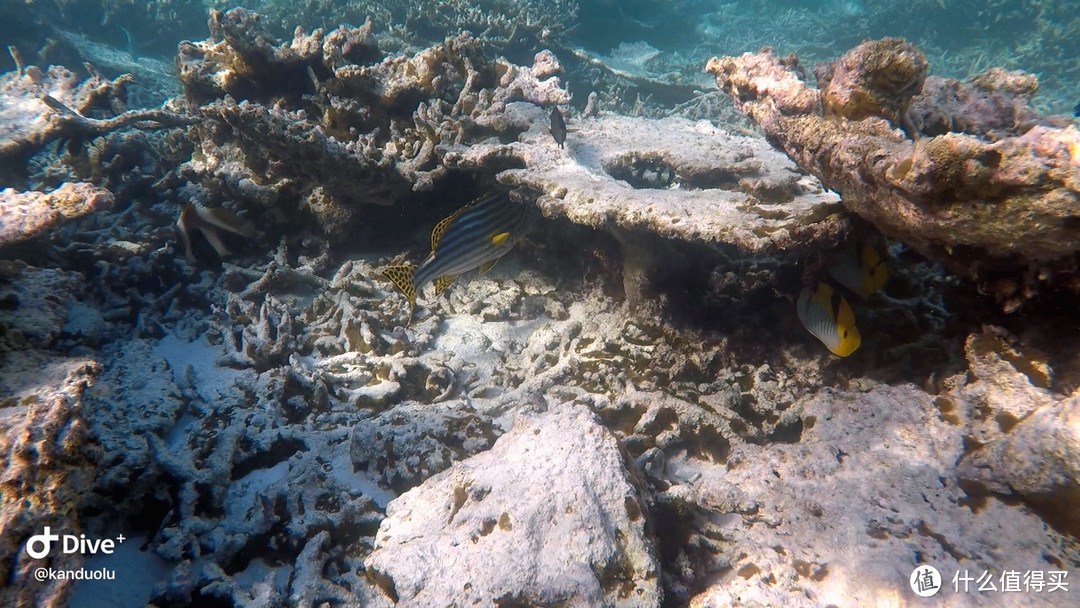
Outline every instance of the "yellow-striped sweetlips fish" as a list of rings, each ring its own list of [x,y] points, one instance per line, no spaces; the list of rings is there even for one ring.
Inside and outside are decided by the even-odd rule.
[[[885,285],[891,275],[891,271],[885,258],[874,245],[869,242],[865,242],[857,246],[851,246],[843,250],[835,264],[830,267],[828,271],[829,275],[839,283],[859,295],[864,296],[874,293]]]
[[[855,324],[854,314],[848,302],[827,283],[819,282],[813,290],[809,287],[804,287],[796,303],[797,315],[804,327],[825,345],[832,353],[845,358],[852,353],[860,346],[861,336]]]
[[[490,193],[475,200],[439,222],[431,232],[431,252],[418,266],[409,264],[388,267],[382,273],[409,299],[411,320],[417,294],[426,283],[434,281],[437,295],[441,294],[459,275],[474,269],[485,273],[522,238],[529,228],[533,214],[529,206],[511,201],[504,193]]]

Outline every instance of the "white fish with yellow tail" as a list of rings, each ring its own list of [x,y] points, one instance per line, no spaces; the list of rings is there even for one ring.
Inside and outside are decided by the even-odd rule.
[[[825,345],[832,353],[842,357],[847,357],[860,347],[861,336],[855,324],[854,314],[848,302],[827,283],[819,282],[814,288],[804,287],[796,302],[797,315],[804,327]]]
[[[522,238],[531,223],[532,213],[528,206],[511,201],[504,193],[494,193],[480,197],[438,223],[431,232],[431,253],[418,266],[409,264],[387,267],[383,273],[408,299],[410,306],[410,322],[418,292],[428,282],[434,280],[437,296],[461,274],[477,268],[484,274]]]
[[[850,246],[843,250],[836,263],[829,267],[828,274],[842,286],[861,296],[867,296],[881,289],[887,282],[891,274],[891,270],[887,263],[887,259],[871,242],[865,242],[859,245]]]

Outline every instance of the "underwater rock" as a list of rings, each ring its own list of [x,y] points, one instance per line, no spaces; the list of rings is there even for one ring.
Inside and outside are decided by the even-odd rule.
[[[662,598],[655,547],[645,531],[645,512],[633,474],[627,470],[615,438],[582,406],[566,404],[530,418],[521,418],[490,450],[456,464],[391,502],[366,565],[382,588],[402,606],[490,604],[512,598],[516,603],[534,605],[659,606]],[[429,567],[434,559],[441,567]]]
[[[691,579],[722,567],[725,573],[701,592],[681,587],[690,606],[752,605],[841,606],[892,604],[906,593],[909,577],[918,563],[933,564],[948,582],[952,574],[965,569],[977,576],[987,569],[996,578],[1006,570],[1048,570],[1050,564],[1075,564],[1080,552],[1078,542],[1048,528],[1041,518],[1019,505],[994,499],[975,499],[966,493],[954,464],[963,452],[962,428],[942,419],[932,396],[912,386],[887,387],[876,383],[864,393],[844,392],[826,388],[796,404],[804,428],[795,443],[734,444],[722,473],[679,455],[667,458],[666,473],[675,484],[656,498],[671,516],[669,534],[683,534],[665,571]],[[1055,605],[1054,597],[1032,593],[1024,602],[1042,606]],[[945,606],[967,606],[962,595],[944,596]]]
[[[1030,349],[1021,348],[1016,339],[1000,328],[985,326],[981,333],[969,336],[965,344],[964,352],[968,369],[968,378],[961,383],[954,379],[946,379],[944,383],[952,389],[938,405],[945,417],[956,416],[959,423],[969,426],[969,437],[980,444],[1001,438],[1021,420],[1026,419],[1036,411],[1052,405],[1056,400],[1049,391],[1053,373],[1044,355]],[[962,405],[956,410],[949,398]]]
[[[951,271],[973,280],[1010,311],[1051,286],[1080,292],[1080,279],[1076,276],[1077,254],[1080,250],[1080,223],[1074,221],[1080,197],[1080,134],[1074,127],[1035,126],[1025,131],[1032,121],[1006,99],[1021,97],[1029,89],[1019,77],[996,72],[974,79],[989,92],[986,102],[953,106],[976,113],[990,108],[1006,118],[990,120],[951,118],[948,126],[977,132],[998,131],[993,141],[954,131],[931,137],[918,136],[905,109],[910,103],[919,110],[914,117],[932,132],[943,119],[928,119],[924,103],[916,96],[921,62],[912,48],[865,41],[820,74],[831,76],[823,92],[806,87],[795,57],[777,58],[770,51],[709,60],[707,70],[716,76],[717,86],[732,96],[738,109],[762,127],[770,141],[790,156],[801,168],[820,177],[826,186],[841,193],[845,207],[870,221],[886,235],[904,242],[931,260],[943,262]],[[829,108],[850,108],[851,119],[825,111]],[[841,82],[835,76],[843,70],[851,73]],[[1010,123],[1017,128],[1012,132],[999,132]],[[929,93],[939,97],[940,82]],[[843,90],[858,85],[866,90]]]
[[[1067,533],[1080,537],[1080,400],[1076,394],[1065,399],[1050,392],[1052,372],[1041,353],[1018,346],[1016,339],[1000,328],[984,328],[982,333],[970,336],[965,349],[970,373],[966,382],[956,379],[946,381],[945,385],[954,385],[951,391],[934,400],[943,418],[968,427],[967,441],[972,446],[957,466],[963,478],[978,485],[972,492],[982,491],[1008,497],[1019,495],[1049,522]]]
[[[76,298],[82,294],[85,287],[83,277],[78,273],[53,269],[41,269],[28,266],[24,262],[1,260],[0,265],[0,353],[34,349],[64,351],[61,338],[67,331],[68,324],[72,321],[72,310],[78,306]]]
[[[9,188],[0,190],[0,246],[21,242],[44,233],[70,220],[99,211],[112,209],[116,199],[110,191],[83,182],[66,182],[58,188],[50,192],[18,192]]]
[[[448,160],[456,167],[475,170],[486,165],[508,164],[508,158],[515,158],[525,167],[508,169],[497,175],[499,182],[540,194],[537,203],[548,217],[562,217],[587,226],[650,232],[669,239],[693,242],[733,244],[749,252],[802,248],[838,237],[847,226],[837,215],[841,209],[836,196],[824,190],[816,180],[799,174],[792,165],[761,140],[727,133],[705,122],[694,122],[681,118],[647,119],[607,114],[571,122],[565,153],[555,146],[539,127],[548,122],[542,109],[522,104],[509,104],[506,116],[531,127],[512,144],[484,143],[448,148]]]
[[[1019,422],[1003,436],[990,442],[965,457],[959,468],[965,478],[983,483],[990,490],[1004,496],[1018,494],[1049,522],[1059,529],[1075,537],[1080,536],[1080,432],[1080,398],[1074,397],[1043,406]]]
[[[372,419],[360,422],[354,430],[351,439],[350,457],[356,469],[373,472],[381,486],[401,493],[449,467],[454,463],[488,449],[496,439],[496,432],[490,421],[463,407],[455,407],[442,404],[415,403],[398,405]]]
[[[55,356],[40,350],[29,349],[4,353],[0,375],[0,475],[0,575],[5,583],[0,589],[0,603],[10,606],[44,606],[61,608],[68,605],[74,582],[66,580],[42,580],[34,576],[37,568],[78,569],[83,565],[83,555],[58,551],[58,542],[46,557],[34,559],[25,552],[26,542],[32,535],[43,534],[46,526],[56,535],[77,534],[83,529],[77,506],[94,481],[98,451],[82,412],[83,393],[102,367],[91,358]]]
[[[184,408],[183,393],[173,380],[173,374],[165,360],[155,350],[158,341],[133,340],[124,343],[122,348],[107,348],[103,354],[103,371],[84,397],[84,407],[89,426],[102,447],[101,473],[95,481],[94,491],[87,503],[104,512],[114,513],[132,505],[159,499],[153,496],[161,472],[155,462],[150,435],[164,438],[178,421]],[[125,496],[125,504],[117,504],[116,496]]]

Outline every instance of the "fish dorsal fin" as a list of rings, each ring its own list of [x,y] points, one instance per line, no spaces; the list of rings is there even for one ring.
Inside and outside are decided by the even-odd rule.
[[[406,326],[410,325],[414,313],[416,297],[416,290],[412,278],[418,266],[409,264],[386,267],[383,272],[383,275],[394,284],[397,289],[403,293],[409,302],[409,315]]]
[[[503,232],[496,234],[491,237],[491,244],[495,246],[502,246],[506,244],[509,238],[510,234],[509,232]]]
[[[436,295],[439,295],[457,279],[457,275],[442,275],[437,278],[434,283],[435,287]]]
[[[412,279],[417,266],[410,264],[391,266],[383,270],[383,275],[394,284],[397,289],[409,300],[410,304],[414,303],[416,298],[416,290],[413,284]]]
[[[431,251],[435,251],[438,244],[450,223],[462,214],[471,204],[471,203],[459,209],[436,224],[431,233]]]

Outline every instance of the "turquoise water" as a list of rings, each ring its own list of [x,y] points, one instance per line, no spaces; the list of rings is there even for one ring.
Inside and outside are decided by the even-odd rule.
[[[891,36],[905,37],[929,56],[931,74],[965,79],[993,66],[1024,70],[1038,75],[1042,91],[1035,104],[1046,112],[1067,113],[1080,97],[1080,18],[1070,0],[911,0],[829,0],[793,2],[762,0],[733,0],[728,2],[620,0],[583,1],[491,0],[476,4],[482,11],[470,11],[469,2],[427,3],[416,0],[372,1],[309,1],[298,11],[291,2],[259,1],[180,0],[153,3],[147,10],[134,9],[126,2],[27,2],[12,0],[0,6],[0,40],[17,45],[29,62],[38,62],[38,53],[46,62],[79,63],[77,54],[58,37],[54,28],[77,34],[120,51],[170,61],[180,40],[201,40],[206,34],[206,9],[242,6],[261,13],[267,30],[280,37],[290,36],[295,26],[332,28],[344,22],[358,25],[371,16],[377,32],[393,33],[393,44],[422,46],[461,29],[486,33],[494,51],[520,62],[542,47],[550,47],[566,60],[563,47],[579,47],[608,56],[622,44],[646,43],[660,52],[649,61],[648,72],[660,75],[696,74],[709,56],[754,51],[767,44],[781,53],[796,52],[807,66],[833,58],[864,39]],[[0,70],[14,66],[9,57],[2,57]]]

